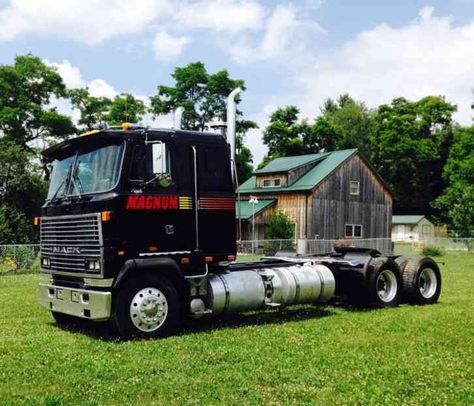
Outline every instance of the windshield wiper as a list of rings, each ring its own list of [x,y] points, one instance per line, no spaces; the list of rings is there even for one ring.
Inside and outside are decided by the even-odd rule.
[[[72,170],[72,163],[71,165],[65,178],[62,181],[50,200],[53,201],[56,199],[57,195],[62,188],[65,184],[67,185],[69,177],[70,177]]]
[[[80,162],[77,160],[76,160],[73,171],[72,170],[71,177],[71,181],[73,185],[74,190],[78,191],[77,192],[77,195],[81,200],[82,196],[79,189],[76,184],[75,179],[78,172]],[[82,184],[81,180],[78,178],[77,178],[80,188],[81,186],[82,191],[84,190]]]

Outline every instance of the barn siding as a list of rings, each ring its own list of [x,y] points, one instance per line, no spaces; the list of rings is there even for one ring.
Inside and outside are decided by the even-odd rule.
[[[372,171],[359,156],[355,155],[342,165],[338,170],[315,189],[313,193],[311,230],[309,238],[317,237],[327,239],[334,239],[345,238],[345,224],[362,224],[362,238],[390,238],[391,232],[392,200],[391,196]],[[351,180],[360,182],[360,191],[358,196],[350,195],[349,184]]]

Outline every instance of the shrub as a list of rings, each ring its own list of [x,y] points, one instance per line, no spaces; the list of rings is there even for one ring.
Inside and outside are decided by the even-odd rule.
[[[438,247],[434,246],[426,246],[424,247],[423,247],[421,252],[423,256],[427,256],[432,257],[440,256],[444,255],[444,250]]]
[[[16,271],[18,266],[12,258],[8,257],[4,257],[0,258],[0,274],[8,273]]]
[[[295,249],[293,241],[288,241],[294,239],[294,226],[287,214],[281,211],[275,211],[269,215],[265,235],[268,240],[286,240],[284,241],[269,241],[264,244],[264,255],[274,256],[277,251],[284,250],[293,250]]]

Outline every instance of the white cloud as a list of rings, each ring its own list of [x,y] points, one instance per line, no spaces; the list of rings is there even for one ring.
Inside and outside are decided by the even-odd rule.
[[[64,60],[60,63],[54,62],[44,59],[43,62],[47,65],[55,68],[62,78],[65,84],[69,88],[85,87],[85,82],[78,67],[72,65],[69,60]]]
[[[102,79],[94,79],[87,84],[90,94],[95,97],[102,97],[113,98],[119,93],[108,83]]]
[[[180,25],[190,29],[196,28],[209,29],[220,31],[224,31],[235,32],[248,29],[255,30],[260,28],[264,18],[265,10],[263,6],[256,1],[244,0],[201,0],[194,2],[188,2],[183,4],[176,13],[175,18]]]
[[[300,104],[304,113],[313,116],[317,113],[319,107],[326,97],[336,97],[345,91],[372,106],[390,102],[394,97],[403,96],[413,100],[428,95],[445,95],[449,101],[456,103],[459,111],[456,118],[465,123],[470,122],[472,95],[471,90],[474,85],[474,20],[464,25],[455,25],[450,17],[435,17],[432,8],[426,7],[421,10],[417,19],[405,26],[396,28],[383,24],[358,34],[356,38],[330,53],[322,56],[319,60],[304,71],[295,72],[295,78],[298,85],[299,98],[304,100]]]
[[[22,34],[31,33],[54,36],[92,45],[98,44],[109,38],[142,32],[146,30],[151,22],[158,18],[167,18],[172,14],[173,2],[169,0],[63,0],[59,1],[45,0],[10,0],[9,5],[0,10],[0,39],[12,39]]]
[[[173,36],[164,31],[158,31],[155,36],[153,44],[155,56],[156,59],[163,61],[168,61],[175,58],[181,53],[183,49],[189,42],[189,38],[182,36]]]
[[[230,50],[233,59],[242,63],[272,59],[281,60],[282,63],[295,63],[298,61],[302,62],[313,48],[315,39],[324,31],[317,22],[305,15],[301,9],[291,4],[279,5],[275,7],[264,23],[262,37],[256,45],[254,40],[250,38],[244,38],[237,42]]]
[[[62,78],[67,88],[73,88],[88,87],[91,95],[97,97],[107,97],[112,98],[119,93],[108,83],[104,79],[98,78],[88,81],[84,79],[78,67],[71,64],[70,60],[64,60],[61,62],[52,62],[46,59],[44,59],[45,64],[55,68]]]

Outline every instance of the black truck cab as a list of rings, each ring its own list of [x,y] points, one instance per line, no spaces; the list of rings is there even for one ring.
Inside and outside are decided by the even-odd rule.
[[[45,151],[44,156],[52,162],[52,173],[48,198],[41,211],[42,266],[54,271],[54,275],[115,278],[128,259],[170,256],[183,265],[194,263],[189,269],[189,273],[201,272],[204,265],[235,259],[236,250],[235,235],[228,230],[235,230],[235,201],[228,145],[223,135],[188,131],[154,130],[133,127],[127,130],[113,130],[94,132],[63,142]]]

